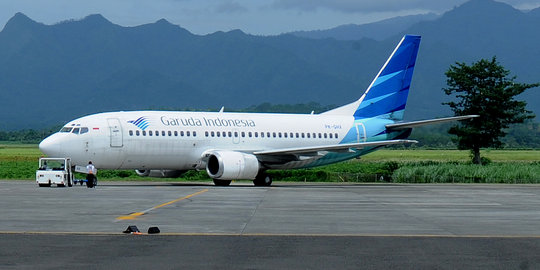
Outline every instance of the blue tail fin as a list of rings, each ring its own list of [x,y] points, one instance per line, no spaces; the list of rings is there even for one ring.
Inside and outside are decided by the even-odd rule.
[[[402,39],[378,74],[359,101],[360,103],[354,113],[355,119],[378,117],[396,120],[402,120],[412,78],[421,37],[412,35],[405,35]]]

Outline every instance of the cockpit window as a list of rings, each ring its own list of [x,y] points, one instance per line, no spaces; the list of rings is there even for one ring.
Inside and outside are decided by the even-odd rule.
[[[87,127],[82,127],[80,131],[80,134],[83,134],[88,132],[89,131]]]
[[[79,133],[80,128],[74,128],[72,132],[72,133],[76,134],[80,134]]]
[[[71,132],[72,128],[73,127],[63,127],[60,131],[60,132],[67,133]]]

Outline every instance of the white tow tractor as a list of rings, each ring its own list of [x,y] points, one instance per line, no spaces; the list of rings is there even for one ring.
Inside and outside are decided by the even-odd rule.
[[[68,158],[39,158],[39,168],[36,172],[36,180],[37,184],[41,187],[49,187],[53,184],[55,184],[59,187],[72,186],[74,178],[72,171],[71,160]]]

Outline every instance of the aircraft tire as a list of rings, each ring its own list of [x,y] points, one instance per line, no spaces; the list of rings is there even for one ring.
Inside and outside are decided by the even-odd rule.
[[[213,179],[213,181],[216,187],[217,186],[228,186],[230,185],[232,181],[230,180],[225,180]]]
[[[253,182],[255,186],[271,186],[272,182],[272,180],[271,176],[265,173],[260,173],[256,178]]]

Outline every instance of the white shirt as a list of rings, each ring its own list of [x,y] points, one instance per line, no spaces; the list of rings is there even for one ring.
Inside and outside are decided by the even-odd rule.
[[[94,165],[93,164],[89,164],[86,166],[87,172],[88,174],[92,174],[96,175],[97,173],[97,171]]]

